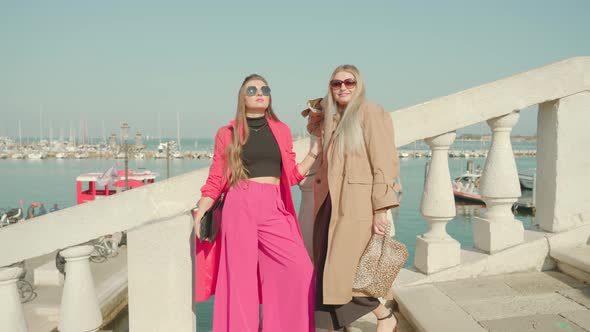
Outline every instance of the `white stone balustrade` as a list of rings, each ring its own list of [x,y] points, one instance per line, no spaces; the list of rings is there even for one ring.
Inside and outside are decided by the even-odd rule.
[[[24,270],[20,267],[9,267],[7,268],[0,268],[0,331],[28,332],[28,331],[17,286],[17,280]]]
[[[486,121],[492,130],[492,144],[484,168],[479,189],[480,194],[486,204],[486,213],[481,217],[475,217],[473,224],[474,247],[489,253],[493,253],[524,242],[524,228],[522,223],[514,218],[512,211],[512,206],[521,195],[520,184],[510,138],[510,134],[519,117],[519,112],[515,111],[507,115],[490,119]]]
[[[59,332],[91,332],[98,331],[103,321],[100,307],[98,301],[92,276],[89,263],[89,258],[94,248],[89,245],[83,245],[66,249],[61,251],[61,255],[66,259],[65,271],[66,275],[60,309],[59,326]]]
[[[425,181],[420,210],[425,219],[429,222],[430,230],[422,236],[416,236],[415,266],[421,271],[428,274],[456,265],[460,264],[460,243],[451,237],[446,230],[447,223],[456,216],[456,212],[448,161],[448,151],[456,136],[455,131],[434,137],[425,139],[432,151],[432,160]]]

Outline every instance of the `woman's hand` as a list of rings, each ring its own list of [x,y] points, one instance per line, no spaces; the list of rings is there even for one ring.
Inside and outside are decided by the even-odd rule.
[[[319,156],[322,152],[323,146],[321,137],[317,137],[313,143],[310,149],[310,152],[317,156]]]
[[[207,211],[211,208],[214,202],[212,198],[204,196],[199,201],[197,204],[197,208],[193,209],[193,214],[194,220],[193,222],[194,232],[197,239],[200,239],[200,225],[201,219],[205,213]]]
[[[385,235],[389,222],[387,219],[386,214],[386,210],[376,212],[373,216],[373,232],[378,235]]]
[[[321,133],[323,127],[324,113],[325,112],[310,112],[308,118],[307,131],[312,135],[318,137],[322,136]]]

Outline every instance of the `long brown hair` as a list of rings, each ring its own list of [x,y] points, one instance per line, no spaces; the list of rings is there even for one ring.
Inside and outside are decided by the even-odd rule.
[[[248,81],[257,80],[263,81],[267,86],[269,82],[263,77],[256,74],[251,74],[245,78],[239,90],[236,116],[235,119],[236,124],[232,136],[232,142],[228,147],[227,151],[228,182],[230,187],[236,184],[240,181],[249,177],[243,163],[241,156],[243,146],[248,141],[249,135],[249,129],[246,118],[246,109],[245,102],[247,85]],[[265,111],[265,115],[268,119],[279,120],[272,108],[272,95],[269,98],[269,106]],[[241,136],[243,140],[239,140]]]

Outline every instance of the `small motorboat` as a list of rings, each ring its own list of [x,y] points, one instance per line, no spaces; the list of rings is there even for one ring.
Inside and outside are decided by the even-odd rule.
[[[481,204],[485,204],[482,197],[479,193],[479,186],[480,182],[481,174],[467,172],[454,179],[453,184],[452,182],[455,200],[464,202],[469,203]]]
[[[519,178],[520,185],[522,189],[531,190],[534,188],[536,179],[536,169],[528,169],[518,174]]]
[[[22,208],[14,208],[4,212],[0,212],[0,227],[1,227],[16,223],[22,220],[23,218]]]
[[[467,171],[454,179],[452,184],[455,200],[467,203],[480,204],[485,204],[479,192],[480,181],[482,175],[482,171],[481,167],[474,168],[474,160],[467,161]]]

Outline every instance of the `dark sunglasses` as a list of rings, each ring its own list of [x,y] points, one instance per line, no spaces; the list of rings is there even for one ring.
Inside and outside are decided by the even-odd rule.
[[[330,87],[333,89],[339,89],[344,83],[344,86],[348,89],[350,89],[355,88],[357,83],[356,80],[352,79],[347,79],[343,80],[331,80],[330,83]]]
[[[254,96],[257,94],[258,90],[259,89],[255,86],[248,86],[246,90],[246,95],[249,96]],[[271,89],[267,86],[262,86],[261,89],[260,89],[263,96],[270,96]]]

